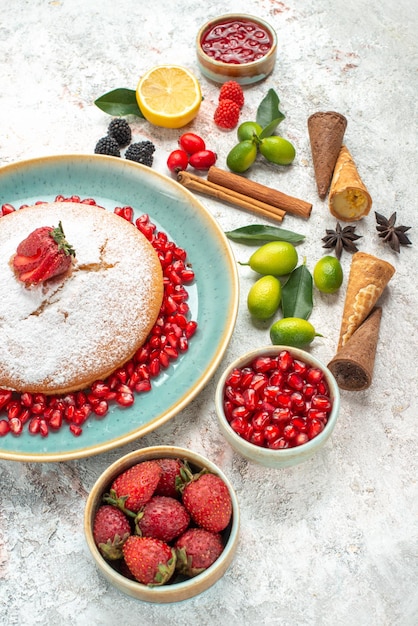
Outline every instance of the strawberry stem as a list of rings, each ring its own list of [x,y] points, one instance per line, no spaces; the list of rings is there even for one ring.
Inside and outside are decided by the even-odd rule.
[[[58,250],[62,250],[66,256],[72,255],[70,256],[75,256],[75,251],[73,247],[66,240],[61,221],[59,221],[59,225],[53,229],[50,233],[50,235],[53,239],[58,245]]]

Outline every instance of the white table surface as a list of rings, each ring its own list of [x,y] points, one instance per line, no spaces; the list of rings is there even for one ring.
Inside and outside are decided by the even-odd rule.
[[[282,470],[265,469],[242,460],[222,439],[215,420],[214,392],[220,369],[196,399],[169,423],[135,443],[95,457],[60,463],[23,463],[0,460],[0,622],[11,626],[109,624],[237,625],[412,626],[418,624],[417,388],[417,173],[417,12],[414,0],[383,0],[375,4],[364,0],[242,0],[238,2],[139,2],[124,0],[1,1],[0,44],[0,165],[38,156],[93,152],[96,141],[105,134],[110,118],[93,105],[94,98],[116,87],[134,88],[140,75],[154,65],[174,62],[191,68],[201,81],[204,98],[199,115],[187,129],[202,134],[218,154],[218,165],[224,168],[226,155],[235,142],[235,132],[220,132],[212,122],[219,88],[200,76],[193,51],[197,30],[210,17],[237,10],[265,18],[277,29],[279,41],[275,72],[263,82],[245,89],[245,106],[241,119],[253,119],[260,100],[271,87],[279,94],[286,117],[279,130],[297,146],[295,165],[285,170],[258,161],[248,176],[313,203],[310,220],[287,215],[282,227],[307,234],[301,249],[311,267],[323,253],[321,236],[336,223],[316,194],[306,120],[316,110],[337,110],[348,118],[345,141],[373,198],[372,213],[357,226],[362,237],[360,249],[392,262],[397,270],[382,299],[383,315],[372,387],[362,392],[342,392],[341,414],[332,438],[316,457],[302,465]],[[179,445],[194,449],[219,465],[234,484],[240,501],[242,522],[239,549],[224,578],[197,598],[170,605],[152,605],[126,597],[107,584],[92,563],[83,535],[83,512],[86,496],[99,474],[113,461],[137,447],[159,444]],[[346,282],[338,298],[316,294],[311,320],[324,337],[316,339],[310,351],[326,363],[335,354]],[[245,351],[268,343],[268,326],[258,329],[250,322],[244,300],[254,277],[248,268],[239,267],[241,293],[238,320],[221,368]],[[388,216],[396,209],[400,223],[410,225],[413,246],[394,253],[377,238],[373,210]],[[139,119],[131,119],[135,139],[149,138],[157,145],[155,168],[166,174],[165,157],[175,147],[179,131],[157,128]],[[200,199],[225,230],[265,220],[204,197]],[[247,260],[248,248],[231,244],[238,260]],[[351,258],[346,252],[342,258],[346,281]]]

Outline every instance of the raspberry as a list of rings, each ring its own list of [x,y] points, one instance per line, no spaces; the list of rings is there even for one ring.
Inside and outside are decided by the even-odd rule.
[[[132,144],[128,148],[125,153],[125,158],[142,164],[151,167],[153,163],[153,154],[155,151],[155,145],[150,141],[144,141]]]
[[[112,137],[116,140],[118,144],[121,148],[126,147],[130,143],[132,135],[131,134],[131,129],[129,125],[125,119],[119,118],[114,118],[110,123],[108,129],[108,135]]]
[[[241,86],[235,81],[228,81],[223,84],[220,91],[219,97],[219,101],[227,99],[231,100],[237,104],[241,109],[244,104],[244,94]]]
[[[120,149],[118,143],[113,137],[107,136],[100,139],[96,144],[94,152],[97,154],[101,154],[113,156],[120,157]]]
[[[235,128],[238,123],[240,113],[240,109],[239,105],[235,102],[229,99],[222,99],[219,103],[214,115],[214,120],[216,125],[221,128],[226,129],[231,129]]]

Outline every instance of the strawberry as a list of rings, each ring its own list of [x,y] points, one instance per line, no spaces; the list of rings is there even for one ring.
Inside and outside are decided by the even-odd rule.
[[[20,281],[29,284],[39,284],[53,277],[67,272],[71,265],[73,256],[75,256],[75,252],[71,245],[66,241],[61,221],[56,228],[50,227],[41,227],[35,230],[24,240],[18,245],[16,253],[13,258],[13,267]]]
[[[126,516],[123,512],[111,505],[101,505],[98,509],[95,515],[93,523],[93,534],[94,540],[101,553],[107,559],[114,560],[122,558],[122,545],[131,534],[131,529],[130,524]]]
[[[184,464],[180,459],[168,458],[157,459],[162,469],[162,474],[154,495],[160,495],[174,497],[178,497],[178,492],[176,487],[176,483]]]
[[[241,110],[244,104],[244,94],[241,85],[235,81],[231,80],[224,83],[221,87],[219,95],[219,101],[227,99],[227,100],[231,100],[237,104]]]
[[[191,577],[195,576],[203,571],[213,564],[223,551],[223,542],[220,534],[211,532],[201,528],[190,528],[180,537],[176,541],[174,545],[177,559],[176,568],[180,573]]]
[[[190,516],[181,502],[174,498],[165,496],[153,496],[141,509],[136,518],[136,531],[138,535],[153,537],[159,539],[168,543],[172,541],[186,530],[190,522]]]
[[[168,581],[175,571],[176,557],[175,551],[166,543],[160,540],[154,538],[131,535],[124,544],[122,550],[125,561],[130,571],[137,581],[143,584],[151,586],[157,586],[162,585]]]
[[[199,526],[207,530],[214,532],[220,532],[226,528],[231,518],[232,512],[232,503],[230,494],[228,488],[222,479],[217,475],[203,471],[196,475],[183,487],[182,494],[182,500],[185,507],[194,522]]]
[[[106,503],[116,506],[133,518],[143,505],[152,497],[160,479],[162,473],[162,469],[156,460],[144,461],[133,466],[119,475],[112,483],[109,494],[105,494],[103,498]]]
[[[239,121],[240,109],[239,105],[233,101],[228,99],[224,99],[219,102],[214,114],[214,120],[216,125],[221,128],[226,130],[230,130],[236,127]]]

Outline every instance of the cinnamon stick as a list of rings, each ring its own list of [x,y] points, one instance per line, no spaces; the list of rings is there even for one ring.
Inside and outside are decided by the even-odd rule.
[[[271,205],[291,214],[306,218],[310,216],[312,208],[312,204],[300,199],[285,194],[277,190],[264,185],[241,176],[221,169],[213,165],[208,171],[207,180],[221,186],[240,193],[246,196]]]
[[[285,215],[285,211],[276,207],[245,195],[212,182],[188,172],[180,171],[177,175],[177,180],[184,186],[189,189],[234,205],[265,217],[281,222]]]

